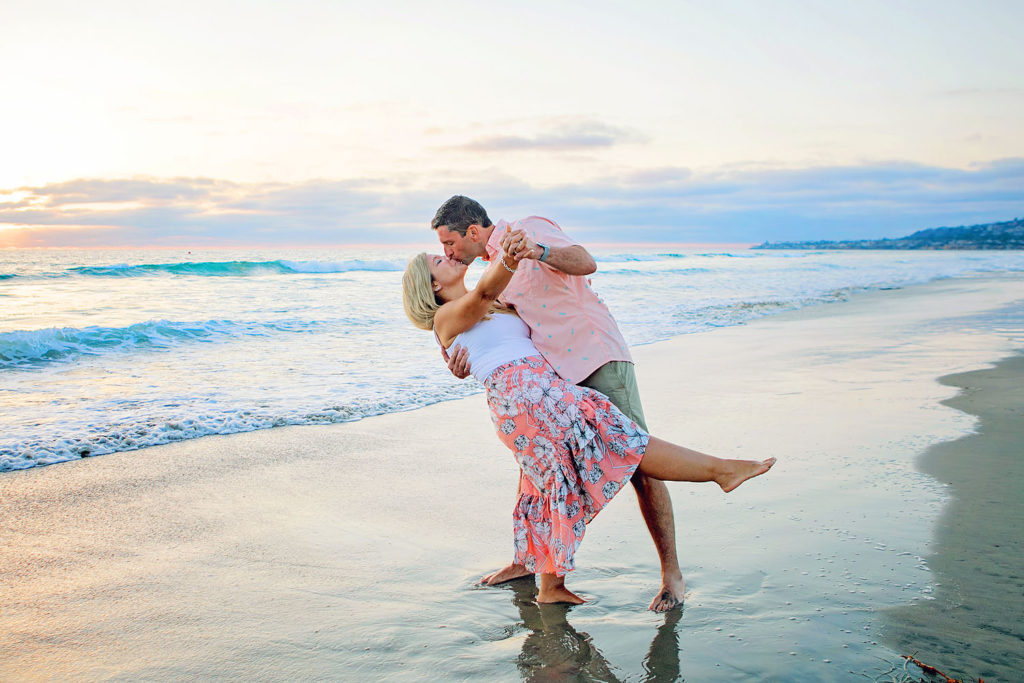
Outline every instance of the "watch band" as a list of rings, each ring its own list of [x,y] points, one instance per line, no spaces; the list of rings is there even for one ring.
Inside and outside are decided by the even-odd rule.
[[[547,244],[537,243],[537,246],[541,247],[543,251],[541,255],[538,260],[541,262],[545,262],[548,257],[550,252],[550,248]]]

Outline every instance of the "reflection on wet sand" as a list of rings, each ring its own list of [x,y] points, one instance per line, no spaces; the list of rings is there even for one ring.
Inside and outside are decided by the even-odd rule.
[[[522,624],[529,632],[516,663],[524,681],[546,681],[579,680],[616,682],[620,680],[613,672],[611,667],[588,633],[578,631],[568,621],[568,613],[574,606],[561,604],[552,605],[536,603],[537,589],[532,579],[520,579],[509,583],[513,601],[519,612]],[[682,607],[666,612],[664,623],[659,627],[643,661],[645,675],[642,681],[659,683],[680,680],[679,639],[676,627],[682,615]]]

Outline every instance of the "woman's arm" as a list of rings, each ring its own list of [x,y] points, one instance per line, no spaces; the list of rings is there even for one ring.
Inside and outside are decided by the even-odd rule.
[[[492,262],[482,276],[474,289],[458,299],[445,303],[437,312],[434,319],[434,328],[440,341],[444,347],[448,347],[457,335],[471,328],[483,318],[510,281],[519,262],[505,253],[498,259]]]

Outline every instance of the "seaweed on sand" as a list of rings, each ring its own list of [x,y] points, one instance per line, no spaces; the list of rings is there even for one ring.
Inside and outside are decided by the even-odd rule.
[[[893,664],[890,669],[874,678],[875,683],[932,683],[936,682],[943,683],[974,683],[969,681],[953,678],[938,669],[923,662],[911,655],[900,655],[903,660],[902,664]],[[916,677],[907,670],[908,664],[914,664],[928,677]],[[984,683],[984,679],[978,678],[976,683]]]

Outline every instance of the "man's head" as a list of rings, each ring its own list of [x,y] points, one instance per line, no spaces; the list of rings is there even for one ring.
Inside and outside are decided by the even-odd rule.
[[[468,265],[477,258],[486,254],[486,244],[491,232],[492,224],[484,208],[477,201],[461,195],[456,195],[447,200],[437,211],[430,225],[437,232],[438,238],[444,249],[446,257]]]

